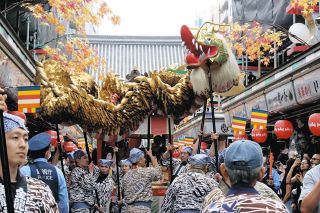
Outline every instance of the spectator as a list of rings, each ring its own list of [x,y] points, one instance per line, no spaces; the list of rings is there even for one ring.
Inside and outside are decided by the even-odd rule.
[[[299,196],[299,200],[301,203],[301,208],[300,208],[302,213],[315,213],[320,212],[320,165],[317,165],[306,173],[306,174],[303,181],[303,185],[300,197]]]
[[[311,160],[311,166],[312,168],[319,164],[320,164],[320,154],[314,154],[311,159],[310,162]]]
[[[262,182],[269,186],[269,187],[277,193],[278,193],[280,188],[281,182],[281,178],[279,174],[276,169],[273,168],[273,165],[267,165],[267,161],[266,157],[263,157],[264,161],[265,173]],[[270,167],[272,167],[271,171],[272,173],[270,176]]]
[[[267,210],[270,212],[288,212],[283,203],[266,197],[262,197],[253,187],[260,178],[262,178],[265,172],[263,165],[263,157],[261,147],[257,143],[247,140],[240,140],[233,143],[227,148],[224,161],[220,167],[221,172],[224,179],[230,179],[231,187],[226,196],[226,197],[212,203],[205,208],[203,212],[207,213],[218,212],[264,212]]]

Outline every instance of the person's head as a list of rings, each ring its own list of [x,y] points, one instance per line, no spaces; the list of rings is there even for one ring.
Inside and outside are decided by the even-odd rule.
[[[71,152],[67,154],[67,166],[68,166],[72,169],[76,166],[76,162],[74,158],[74,152]]]
[[[44,158],[49,159],[51,155],[50,149],[51,137],[47,132],[42,132],[32,137],[29,141],[29,149],[28,156],[32,159]]]
[[[190,169],[198,169],[202,170],[206,172],[207,170],[207,166],[210,161],[210,157],[209,159],[208,155],[204,154],[195,154],[197,155],[190,156],[188,160],[189,166],[190,164]]]
[[[304,159],[301,161],[301,163],[300,167],[301,171],[307,171],[311,168],[311,164],[310,160]]]
[[[311,160],[312,167],[316,166],[316,165],[320,164],[320,154],[314,154],[311,159],[310,162]]]
[[[25,162],[28,150],[28,131],[25,125],[25,121],[19,117],[7,113],[3,113],[4,121],[4,126],[6,142],[7,147],[8,161],[10,167],[16,167],[24,164]]]
[[[256,181],[262,178],[265,170],[263,166],[263,156],[261,148],[259,144],[249,140],[239,140],[232,143],[227,149],[225,155],[225,161],[220,167],[223,177],[231,183],[231,185],[240,184],[238,183],[246,184],[252,186],[254,185]]]
[[[133,166],[134,165],[141,167],[145,167],[146,165],[146,160],[144,156],[144,152],[142,150],[135,148],[134,148],[130,150],[130,155],[129,159]]]
[[[83,168],[87,166],[88,166],[89,161],[87,153],[80,149],[76,151],[75,151],[73,155],[77,166],[79,166],[79,167]]]
[[[108,175],[112,164],[113,164],[113,161],[112,160],[104,159],[100,159],[98,162],[98,166],[100,170],[100,173],[106,175]]]
[[[311,159],[308,153],[304,153],[303,156],[303,158],[301,159],[310,160]]]
[[[192,151],[193,151],[191,147],[184,147],[181,152],[181,153],[180,157],[182,162],[187,162],[188,158],[192,155]]]
[[[127,159],[122,160],[120,161],[121,169],[123,173],[126,173],[131,169],[132,165],[131,161]]]

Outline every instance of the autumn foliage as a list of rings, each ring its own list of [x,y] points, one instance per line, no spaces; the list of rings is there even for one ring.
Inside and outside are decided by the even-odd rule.
[[[107,4],[102,0],[47,0],[51,10],[45,10],[45,5],[41,4],[36,4],[34,5],[30,4],[24,5],[31,10],[34,16],[40,20],[42,24],[49,25],[53,25],[58,36],[58,38],[64,36],[66,32],[66,22],[74,26],[75,31],[75,35],[62,41],[57,42],[58,46],[54,48],[47,46],[43,48],[50,59],[58,61],[71,72],[82,72],[89,68],[98,72],[99,72],[99,67],[103,61],[99,59],[98,55],[94,49],[90,48],[86,36],[86,32],[85,30],[86,24],[91,24],[95,26],[98,26],[103,17],[107,16],[114,25],[120,24],[120,17],[114,14]]]
[[[274,44],[277,46],[281,46],[285,37],[284,33],[280,31],[274,31],[270,29],[264,29],[258,22],[254,22],[250,24],[246,23],[247,24],[242,25],[235,23],[231,26],[231,30],[228,32],[226,37],[228,38],[232,46],[235,51],[237,56],[240,57],[243,55],[247,55],[250,61],[252,61],[260,59],[262,64],[267,65],[270,63],[270,59],[269,55],[276,51]]]
[[[306,16],[315,12],[315,8],[317,7],[318,0],[291,0],[290,3],[291,6],[296,8],[300,10],[303,16]]]

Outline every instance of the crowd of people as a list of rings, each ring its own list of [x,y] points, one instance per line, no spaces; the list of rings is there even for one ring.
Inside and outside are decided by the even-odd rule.
[[[52,158],[50,148],[51,138],[49,134],[45,132],[40,133],[28,139],[28,130],[22,118],[3,112],[4,126],[11,182],[12,196],[15,212],[81,213],[104,212],[150,213],[153,199],[152,182],[163,180],[163,171],[172,166],[173,172],[173,181],[168,187],[159,212],[164,213],[185,213],[244,212],[320,212],[320,154],[315,154],[311,157],[306,154],[300,157],[281,153],[274,164],[270,165],[259,144],[249,140],[238,140],[227,146],[224,137],[213,132],[210,136],[212,141],[216,141],[218,151],[212,145],[210,150],[200,152],[198,144],[199,140],[195,141],[194,146],[183,148],[179,159],[170,159],[170,154],[176,147],[171,145],[167,145],[167,151],[162,154],[160,159],[155,158],[151,150],[132,148],[129,154],[129,158],[120,160],[118,169],[115,157],[119,149],[114,147],[114,159],[99,159],[96,166],[91,160],[90,154],[80,149],[70,153],[63,160],[64,165],[62,173],[58,150]],[[0,164],[0,212],[7,212],[6,196],[4,187],[2,166]],[[4,110],[5,96],[0,96],[0,109]],[[152,163],[147,168],[148,160]]]

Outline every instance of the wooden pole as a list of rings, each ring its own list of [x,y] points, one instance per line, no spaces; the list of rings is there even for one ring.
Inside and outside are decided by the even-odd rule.
[[[212,78],[210,70],[210,66],[211,64],[208,60],[207,65],[209,69],[208,73],[209,81],[209,92],[210,100],[212,119],[212,124],[213,132],[216,133],[215,117],[214,112],[214,103],[213,98],[212,83],[211,78]],[[214,144],[215,151],[216,165],[217,171],[219,171],[218,152],[217,144],[217,140],[213,140]]]
[[[6,142],[4,124],[3,112],[4,111],[0,110],[0,124],[1,126],[0,131],[1,136],[0,153],[2,170],[3,178],[3,182],[5,190],[5,194],[7,207],[7,212],[10,213],[14,213],[14,204],[12,194],[11,185],[10,172],[8,159]]]
[[[147,135],[147,150],[150,150],[151,144],[150,139],[151,135],[150,137],[151,133],[151,116],[148,116],[148,120]],[[147,159],[147,167],[149,167],[149,161],[150,163],[149,158],[149,156]]]
[[[197,153],[198,154],[200,153],[201,145],[201,141],[203,140],[203,136],[204,132],[203,134],[205,120],[207,105],[207,99],[205,99],[203,107],[202,117],[200,129],[201,133],[201,137],[200,135],[198,146]]]
[[[62,148],[60,139],[59,128],[58,124],[56,124],[57,140],[58,144],[59,154],[61,165],[61,169],[64,176],[65,178],[65,174],[63,161]]]
[[[170,150],[170,178],[171,176],[170,181],[171,184],[174,178],[173,177],[173,161],[172,150]],[[170,145],[173,145],[172,137],[171,128],[171,121],[169,117],[168,118],[168,138]]]

